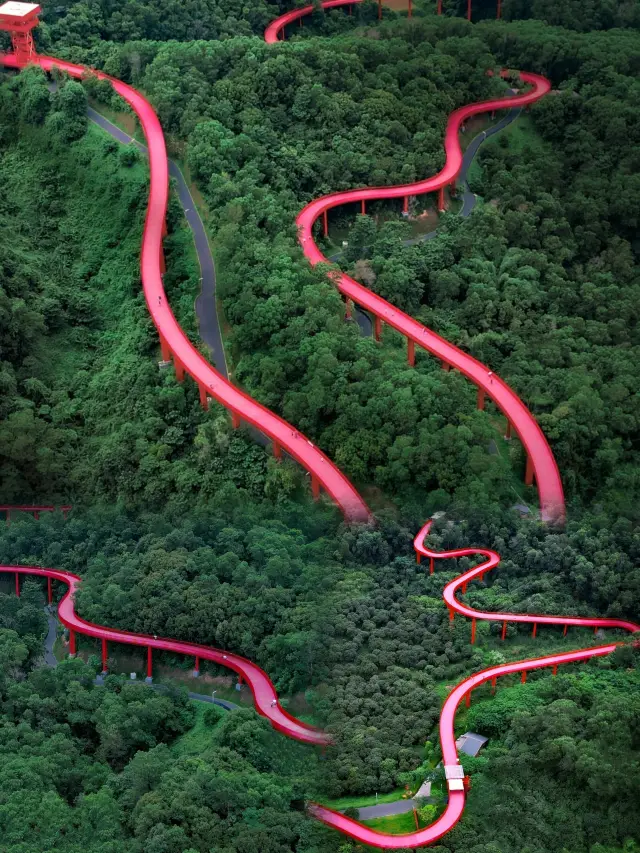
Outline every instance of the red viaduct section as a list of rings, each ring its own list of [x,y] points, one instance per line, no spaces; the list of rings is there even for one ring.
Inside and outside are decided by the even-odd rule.
[[[301,7],[283,15],[274,21],[265,32],[265,39],[267,43],[271,43],[284,37],[284,27],[297,19],[301,26],[303,17],[309,14],[309,7]],[[361,0],[327,0],[321,4],[324,9],[331,9],[346,5],[351,15],[351,7],[363,1]],[[467,0],[466,17],[470,22],[472,18],[472,0]],[[500,19],[502,15],[502,0],[496,0],[496,18]],[[443,14],[443,0],[437,0],[436,5],[437,16]],[[382,19],[382,0],[377,0],[378,6],[378,20]],[[407,0],[408,5],[407,9],[408,17],[412,18],[412,0]]]
[[[100,79],[107,79],[137,113],[147,140],[150,165],[150,192],[141,255],[142,284],[149,309],[159,333],[164,359],[173,358],[178,380],[187,372],[198,384],[203,407],[211,396],[231,410],[235,425],[244,419],[272,438],[277,457],[284,448],[311,473],[314,493],[323,485],[350,520],[367,520],[370,515],[365,503],[341,472],[319,450],[287,424],[226,381],[193,348],[178,325],[165,297],[162,280],[168,169],[164,140],[160,124],[150,104],[133,88],[98,72]],[[564,517],[564,501],[558,469],[537,423],[511,389],[479,363],[346,276],[340,275],[336,283],[345,296],[373,313],[378,333],[384,321],[407,337],[410,364],[417,344],[466,375],[479,387],[479,405],[483,405],[485,393],[500,407],[526,447],[530,472],[535,473],[543,518],[560,523]],[[301,741],[322,745],[329,743],[331,737],[297,720],[280,707],[272,682],[260,668],[242,657],[200,645],[110,629],[83,620],[75,613],[74,598],[80,579],[74,575],[52,569],[18,566],[0,566],[0,572],[14,574],[17,595],[22,574],[47,577],[49,602],[53,600],[52,580],[69,587],[58,605],[59,618],[70,631],[70,652],[74,655],[77,632],[101,640],[103,668],[107,666],[108,642],[125,643],[147,649],[147,674],[151,678],[153,648],[193,656],[197,671],[203,658],[232,669],[251,686],[257,709],[280,731]],[[383,834],[315,803],[309,809],[318,819],[361,842],[384,849],[419,847],[435,841],[449,831],[463,814],[465,786],[455,744],[454,716],[461,701],[469,704],[472,690],[489,681],[494,688],[498,677],[519,673],[524,682],[527,671],[550,667],[554,675],[559,664],[573,663],[612,653],[618,644],[611,644],[497,666],[467,678],[452,691],[444,703],[440,721],[440,737],[449,796],[445,811],[430,827],[405,835]],[[408,186],[358,190],[324,197],[307,206],[298,217],[301,243],[311,264],[326,261],[311,236],[314,222],[332,208],[345,203],[380,198],[405,198],[415,194],[439,191],[442,208],[444,199],[441,189],[454,182],[462,161],[457,136],[461,121],[476,113],[531,103],[549,91],[549,83],[539,76],[522,74],[522,80],[533,87],[526,95],[473,105],[455,111],[448,121],[445,143],[447,162],[439,176]],[[428,522],[415,539],[416,555],[429,559],[432,573],[435,559],[480,556],[485,561],[448,584],[443,594],[452,620],[456,612],[472,619],[472,643],[477,619],[503,622],[503,638],[507,622],[531,622],[534,635],[539,624],[590,627],[638,631],[640,624],[618,620],[489,613],[474,610],[456,600],[456,592],[497,565],[500,555],[488,550],[466,549],[441,553],[431,551],[423,544],[431,526]],[[22,67],[31,60],[47,71],[57,68],[78,79],[89,71],[85,68],[48,57],[37,57],[24,39],[24,26],[15,40],[8,8],[17,20],[16,7],[26,5],[10,3],[0,8],[0,28],[11,31],[13,43],[20,51],[0,56],[0,63],[8,67]],[[310,6],[277,19],[267,30],[266,41],[275,42],[287,23],[311,12]],[[353,0],[330,0],[324,7],[347,5]],[[39,9],[30,5],[30,23]],[[3,507],[7,511],[24,507]]]

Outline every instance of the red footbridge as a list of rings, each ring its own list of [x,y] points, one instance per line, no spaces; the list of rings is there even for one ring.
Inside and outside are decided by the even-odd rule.
[[[96,70],[36,54],[31,35],[40,6],[9,1],[0,7],[0,28],[11,34],[14,52],[0,56],[0,64],[15,69],[34,62],[48,72],[56,69],[78,79],[91,73],[109,82],[137,114],[149,147],[150,189],[141,253],[141,277],[147,305],[158,332],[164,361],[172,360],[179,382],[188,374],[197,384],[204,409],[213,398],[230,411],[234,427],[248,422],[271,439],[275,456],[280,459],[284,450],[310,473],[313,493],[317,498],[321,487],[332,497],[348,521],[367,522],[371,517],[368,507],[353,485],[322,451],[296,429],[221,376],[190,343],[175,319],[163,288],[165,219],[168,196],[168,167],[164,137],[159,121],[149,102],[133,88]],[[333,272],[329,275],[345,298],[348,315],[353,302],[372,314],[377,340],[385,323],[406,336],[408,364],[414,365],[416,345],[464,375],[478,388],[478,408],[483,408],[488,397],[507,418],[507,433],[516,432],[527,454],[526,482],[537,484],[542,519],[552,524],[562,524],[566,514],[561,478],[553,454],[536,420],[512,389],[485,366],[347,276]],[[103,671],[107,669],[109,643],[125,643],[146,649],[148,678],[152,676],[154,648],[193,657],[196,671],[204,659],[234,670],[251,688],[258,712],[267,718],[277,730],[300,741],[320,745],[332,743],[330,736],[292,717],[281,707],[274,686],[266,673],[249,660],[229,652],[200,645],[112,629],[86,621],[75,612],[74,599],[81,578],[55,569],[26,566],[0,566],[0,572],[14,574],[17,595],[22,575],[46,577],[49,603],[53,602],[53,581],[67,586],[58,606],[59,619],[69,630],[69,653],[75,654],[77,633],[101,641]],[[430,844],[451,830],[463,813],[466,794],[464,772],[457,755],[454,726],[457,707],[463,702],[469,705],[473,689],[488,682],[495,688],[498,677],[520,673],[524,682],[528,671],[547,668],[555,674],[560,664],[576,663],[612,653],[620,643],[614,643],[496,666],[469,677],[454,688],[443,705],[439,728],[449,798],[445,810],[430,826],[405,835],[384,834],[316,803],[309,804],[309,811],[322,822],[365,844],[384,849],[414,848]],[[439,209],[445,208],[445,187],[454,186],[463,161],[458,135],[461,124],[475,114],[531,104],[549,92],[550,82],[537,74],[519,74],[527,89],[521,94],[462,107],[449,116],[445,134],[446,165],[436,176],[410,185],[359,189],[325,196],[304,207],[297,219],[301,247],[311,264],[328,263],[314,239],[314,226],[318,219],[326,236],[329,210],[344,204],[358,202],[363,212],[371,199],[402,199],[407,210],[410,196],[437,192]],[[458,589],[464,594],[470,581],[480,580],[501,561],[497,552],[472,548],[435,553],[424,545],[432,525],[428,521],[413,541],[418,562],[424,557],[432,574],[437,560],[474,557],[483,561],[445,586],[444,599],[452,621],[456,613],[471,619],[471,643],[475,642],[476,620],[501,622],[504,640],[508,623],[530,623],[534,637],[540,625],[572,626],[640,631],[640,625],[626,620],[483,612],[473,609],[456,599]],[[286,26],[312,13],[312,5],[283,15],[268,27],[264,40],[274,44],[284,37]],[[13,511],[26,510],[36,516],[54,507],[2,507],[8,519]],[[357,0],[328,0],[322,7],[352,6]]]

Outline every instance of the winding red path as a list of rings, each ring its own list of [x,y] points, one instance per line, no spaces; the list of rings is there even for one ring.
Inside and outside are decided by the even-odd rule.
[[[150,169],[150,192],[141,253],[141,273],[146,302],[159,333],[164,359],[173,358],[179,380],[187,371],[198,384],[203,406],[211,395],[233,413],[235,425],[242,418],[272,438],[277,456],[283,447],[311,473],[315,493],[321,483],[350,520],[367,520],[370,514],[364,501],[339,469],[305,437],[223,378],[189,343],[168,305],[162,282],[162,246],[168,190],[168,170],[164,139],[158,118],[145,98],[128,85],[95,71],[100,79],[107,79],[138,115],[148,144]],[[513,391],[478,362],[345,275],[332,276],[343,294],[407,336],[410,358],[416,344],[464,373],[503,411],[520,436],[537,481],[542,516],[549,521],[562,522],[565,510],[561,481],[555,460],[538,424]],[[75,632],[101,639],[105,663],[108,641],[147,647],[149,673],[153,648],[185,654],[229,667],[249,682],[258,710],[280,731],[299,740],[317,744],[328,744],[331,737],[293,718],[278,704],[276,692],[267,675],[256,665],[242,657],[200,645],[110,629],[83,620],[75,613],[74,595],[81,580],[76,575],[51,569],[20,566],[0,566],[0,573],[15,573],[17,592],[21,574],[48,577],[50,599],[52,579],[64,583],[69,588],[58,605],[59,618],[70,631],[71,652],[75,650]],[[499,676],[558,665],[610,654],[616,647],[616,643],[494,667],[469,677],[454,689],[444,703],[440,721],[440,736],[450,797],[444,813],[428,828],[402,836],[380,833],[320,805],[311,803],[310,810],[317,818],[364,843],[387,849],[418,847],[433,842],[450,830],[461,816],[465,798],[455,743],[454,724],[456,708],[476,687]],[[455,181],[463,159],[457,136],[460,124],[472,114],[533,103],[549,90],[549,82],[536,74],[521,74],[522,80],[533,88],[523,95],[462,107],[450,116],[445,135],[446,167],[435,177],[412,185],[355,190],[322,197],[304,208],[297,219],[303,251],[312,264],[327,261],[312,238],[314,222],[332,208],[345,203],[380,198],[396,198],[439,190]],[[476,619],[511,622],[543,623],[640,630],[635,623],[617,620],[488,613],[474,610],[457,601],[454,593],[498,564],[500,555],[490,550],[465,549],[437,554],[423,545],[431,523],[426,524],[414,542],[418,557],[428,557],[433,571],[433,559],[480,555],[487,559],[446,586],[443,596],[452,616],[456,612],[472,618],[472,642]],[[57,68],[78,79],[88,72],[84,67],[47,57],[32,57],[46,72]],[[285,25],[313,11],[309,5],[277,19],[265,32],[267,42],[276,42]],[[0,65],[19,67],[14,55],[0,55]],[[359,0],[328,0],[324,8],[346,5]]]

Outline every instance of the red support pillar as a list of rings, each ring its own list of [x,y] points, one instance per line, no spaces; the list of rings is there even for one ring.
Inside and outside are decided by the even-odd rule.
[[[328,221],[327,210],[323,211],[323,229],[324,237],[328,237]]]
[[[273,454],[276,459],[280,461],[282,458],[282,449],[280,444],[276,441],[274,441],[273,444]]]
[[[40,515],[39,511],[35,510],[33,512],[33,516],[35,520],[39,520]]]
[[[15,572],[15,588],[16,596],[20,598],[20,586],[19,573]]]
[[[421,555],[417,550],[416,552],[416,563],[419,565],[421,562]]]
[[[160,333],[160,342],[162,357],[163,361],[169,361],[171,358],[171,351],[164,337]]]
[[[521,683],[524,684],[525,684],[527,679],[527,675],[526,670],[521,672]]]
[[[232,425],[233,429],[237,429],[240,427],[241,423],[241,419],[239,414],[235,412],[232,412]]]
[[[529,486],[533,484],[534,477],[534,473],[533,464],[530,456],[527,454],[527,459],[525,475],[525,484]]]
[[[478,388],[477,395],[477,409],[482,411],[485,407],[485,392],[483,388]]]
[[[512,425],[511,423],[508,419],[506,428],[505,437],[506,440],[511,440],[512,436]]]
[[[495,677],[492,677],[491,682],[492,693],[495,693],[497,684],[497,677],[493,676]]]
[[[200,661],[198,656],[195,657],[194,675],[199,675],[200,669]]]
[[[434,558],[430,558],[430,575],[433,575],[434,573]]]
[[[376,342],[381,342],[382,327],[382,323],[381,318],[376,316],[374,320],[374,335]]]
[[[413,340],[407,338],[407,357],[409,366],[415,366],[415,344]]]
[[[455,613],[453,609],[454,608],[449,608],[449,619],[450,623],[453,623],[454,621]]]
[[[444,212],[446,209],[444,195],[444,189],[445,188],[441,187],[438,192],[438,208],[439,212]]]
[[[445,372],[449,372],[451,368],[451,365],[448,363],[443,361],[442,364],[442,368]]]
[[[437,14],[440,15],[442,14],[442,0],[438,0],[437,5]]]
[[[362,199],[361,202],[361,215],[366,215],[366,203],[364,199]]]
[[[471,703],[471,691],[468,691],[465,696],[465,705],[468,709],[469,708]]]
[[[409,0],[408,5],[408,18],[411,19],[412,15],[412,0]]]
[[[567,634],[567,631],[568,627],[565,623],[563,630],[563,636],[564,638]]]
[[[403,205],[403,212],[408,215],[409,209],[409,200],[408,196],[404,196]]]
[[[558,665],[557,664],[552,666],[552,675],[555,677],[557,674],[558,669]]]
[[[51,577],[47,577],[47,586],[48,602],[51,606],[52,602],[52,581]]]
[[[106,673],[108,668],[107,666],[108,654],[107,647],[107,643],[106,639],[102,639],[102,673]]]
[[[315,474],[312,474],[311,481],[312,489],[312,493],[314,500],[318,500],[320,493],[320,484],[318,479]]]
[[[537,623],[535,623],[533,625],[532,636],[534,639],[537,635]]]
[[[465,594],[466,594],[467,590],[467,582],[464,582],[462,585],[462,593]]]
[[[243,680],[242,675],[238,674],[238,685],[242,685],[243,684]]]
[[[381,20],[382,18],[382,5],[381,0],[378,0],[378,20]]]
[[[467,20],[471,22],[472,6],[472,0],[467,0]]]
[[[471,645],[475,644],[476,634],[476,619],[472,617],[471,636]]]
[[[206,388],[203,383],[198,383],[199,391],[200,402],[202,407],[205,411],[208,410],[208,397]]]
[[[496,17],[498,20],[501,19],[501,4],[502,6],[501,0],[497,0],[497,12]]]
[[[184,375],[185,373],[183,364],[179,360],[174,354],[174,366],[176,378],[181,383],[184,379]]]
[[[148,645],[147,650],[147,678],[148,680],[152,679],[152,669],[153,665],[152,652],[152,647]]]
[[[507,627],[507,622],[503,621],[502,627],[501,638],[504,641],[506,637]]]
[[[345,317],[348,321],[352,319],[352,302],[347,296],[345,303]]]
[[[70,629],[69,632],[69,656],[74,657],[76,653],[76,636],[74,631]]]

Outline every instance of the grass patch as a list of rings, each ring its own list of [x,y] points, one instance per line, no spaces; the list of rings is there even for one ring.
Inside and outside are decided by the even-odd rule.
[[[349,808],[360,808],[395,802],[401,799],[405,792],[403,788],[398,788],[388,793],[378,794],[377,799],[375,795],[362,795],[342,797],[336,799],[326,800],[322,802],[329,808],[339,811]]]
[[[192,728],[184,734],[179,737],[171,747],[173,753],[179,756],[202,755],[211,745],[211,734],[219,723],[215,726],[207,725],[204,718],[205,712],[210,706],[201,702],[193,701],[192,704],[196,713],[196,719]],[[222,710],[222,714],[227,713]]]

